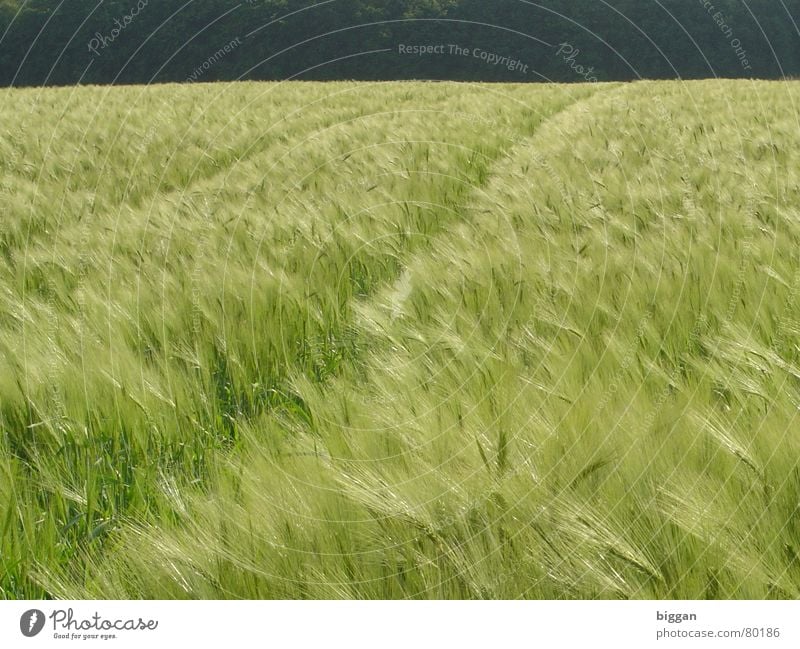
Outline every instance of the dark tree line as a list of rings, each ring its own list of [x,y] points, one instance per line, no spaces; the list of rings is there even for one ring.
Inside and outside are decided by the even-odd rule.
[[[442,79],[500,81],[568,81],[661,78],[751,77],[774,78],[800,76],[800,0],[355,0],[5,0],[0,0],[0,85],[135,83],[248,79]]]

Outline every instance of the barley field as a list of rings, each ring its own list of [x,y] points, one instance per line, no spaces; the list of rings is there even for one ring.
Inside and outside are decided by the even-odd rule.
[[[706,81],[576,85],[416,83],[252,83],[0,90],[0,595],[4,598],[128,598],[747,599],[800,598],[800,83]]]

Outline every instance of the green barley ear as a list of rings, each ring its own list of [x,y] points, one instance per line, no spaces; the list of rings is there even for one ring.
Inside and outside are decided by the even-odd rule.
[[[0,105],[0,151],[5,173],[0,186],[0,596],[12,598],[366,598],[627,598],[660,599],[800,597],[798,552],[800,352],[797,342],[800,145],[795,111],[800,95],[797,85],[719,81],[620,84],[290,83],[5,90]],[[566,63],[583,66],[588,49]]]

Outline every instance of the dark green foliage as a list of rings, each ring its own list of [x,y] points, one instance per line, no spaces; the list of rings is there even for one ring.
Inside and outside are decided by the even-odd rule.
[[[536,3],[525,0],[393,0],[378,3],[371,0],[334,0],[322,4],[308,0],[253,0],[238,5],[220,0],[150,0],[136,13],[137,0],[106,0],[98,4],[38,0],[23,4],[5,0],[0,5],[0,85],[60,85],[82,83],[136,83],[254,79],[441,79],[495,81],[540,81],[627,80],[640,78],[781,77],[800,74],[800,0],[790,0],[777,4],[763,0],[714,0],[713,9],[693,0],[542,0]],[[445,45],[444,53],[419,56],[399,54],[400,45]],[[473,55],[476,49],[520,62],[518,70],[491,64]],[[466,55],[451,54],[449,44],[465,48]],[[561,43],[569,43],[572,49],[559,52]]]

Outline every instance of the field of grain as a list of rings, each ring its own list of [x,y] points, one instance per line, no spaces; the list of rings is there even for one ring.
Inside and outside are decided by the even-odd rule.
[[[800,598],[800,84],[739,81],[564,85],[296,83],[4,90],[0,94],[0,594],[3,598]]]

